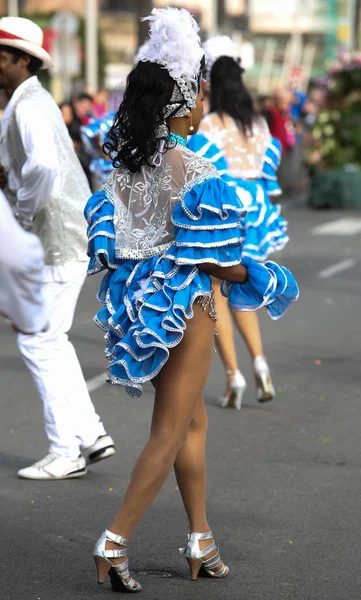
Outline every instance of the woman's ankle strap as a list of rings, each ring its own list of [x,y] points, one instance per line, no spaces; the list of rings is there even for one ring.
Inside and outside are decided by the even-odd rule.
[[[112,533],[111,531],[107,530],[106,531],[106,536],[107,540],[115,543],[118,545],[127,547],[129,543],[129,540],[120,535]]]

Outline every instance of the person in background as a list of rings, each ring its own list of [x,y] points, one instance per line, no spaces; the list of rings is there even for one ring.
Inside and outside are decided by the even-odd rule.
[[[48,306],[49,316],[47,330],[30,335],[18,334],[18,345],[23,358],[32,375],[44,408],[45,430],[50,443],[49,453],[40,461],[17,472],[20,478],[48,480],[72,478],[86,475],[88,464],[115,454],[114,442],[106,432],[92,404],[75,350],[68,338],[68,332],[72,324],[77,301],[86,275],[86,236],[82,212],[90,191],[59,109],[51,95],[44,90],[36,75],[38,69],[52,67],[51,56],[42,48],[43,30],[30,20],[16,17],[5,17],[0,20],[0,85],[9,100],[3,115],[0,157],[7,175],[4,190],[19,223],[25,229],[38,235],[43,245],[45,266],[42,281],[42,292]]]
[[[270,96],[266,95],[262,95],[257,98],[257,102],[259,113],[263,116],[266,121],[269,128],[270,129],[271,129],[272,121],[272,115],[270,109],[272,105],[272,101]]]
[[[262,262],[273,252],[282,249],[288,241],[286,221],[280,216],[280,205],[272,206],[269,196],[281,193],[277,180],[276,172],[280,157],[280,144],[272,139],[265,119],[256,112],[252,99],[243,81],[243,70],[237,57],[233,42],[229,39],[224,43],[225,36],[208,39],[205,45],[209,75],[210,111],[200,124],[199,132],[190,139],[188,146],[198,154],[212,160],[218,171],[232,187],[240,188],[241,198],[248,210],[244,220],[242,255]],[[214,279],[214,285],[218,319],[216,343],[225,368],[227,381],[225,391],[220,400],[222,408],[233,407],[239,410],[246,387],[246,381],[239,368],[233,334],[233,323],[227,300],[221,293],[220,282]],[[258,402],[267,402],[276,397],[268,363],[265,357],[258,317],[255,311],[240,312],[232,311],[235,323],[247,346],[252,358]],[[245,199],[242,187],[248,190],[249,200]]]
[[[293,147],[295,143],[295,137],[291,117],[292,92],[288,90],[279,88],[274,92],[272,103],[268,105],[268,112],[271,118],[270,125],[270,129],[271,135],[280,141],[282,148],[282,152],[285,153]]]
[[[109,156],[104,153],[103,148],[104,144],[107,140],[107,134],[112,126],[115,113],[108,113],[100,119],[91,119],[88,125],[84,125],[80,128],[81,134],[81,138],[84,149],[90,159],[89,169],[94,183],[94,188],[97,188],[106,182],[109,175],[113,169],[112,162]]]
[[[93,114],[95,119],[100,119],[106,116],[109,111],[109,103],[108,92],[103,89],[98,92],[94,95],[93,104],[92,103],[93,109]]]
[[[66,126],[73,143],[74,149],[82,166],[90,187],[92,187],[92,174],[90,168],[91,158],[82,139],[81,130],[81,122],[75,115],[73,104],[72,102],[62,102],[59,106]]]
[[[82,93],[73,99],[73,105],[74,111],[76,118],[80,120],[81,125],[88,125],[90,121],[94,116],[93,105],[93,97],[86,93]]]
[[[282,150],[282,160],[279,169],[279,177],[280,185],[284,193],[290,192],[294,189],[298,170],[295,166],[295,155],[294,150],[296,143],[296,133],[294,124],[291,117],[291,108],[293,96],[292,92],[288,89],[278,88],[274,94],[272,104],[269,108],[271,118],[270,131],[272,136],[279,140]]]

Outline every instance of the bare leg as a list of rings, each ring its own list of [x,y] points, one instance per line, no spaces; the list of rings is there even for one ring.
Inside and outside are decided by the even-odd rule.
[[[263,348],[261,335],[258,316],[256,312],[246,312],[232,311],[233,316],[238,330],[242,336],[253,359],[259,356],[263,356]]]
[[[220,289],[220,281],[213,279],[217,309],[218,318],[217,327],[219,333],[216,337],[216,342],[224,365],[226,370],[234,371],[238,369],[237,356],[234,342],[233,323],[227,299],[222,296]],[[257,312],[249,312],[231,311],[238,330],[242,336],[247,346],[252,357],[263,356],[263,349],[258,317]]]
[[[212,359],[214,324],[207,313],[198,305],[194,305],[194,318],[189,321],[182,342],[171,351],[170,357],[158,376],[157,381],[153,415],[149,440],[137,461],[132,474],[130,482],[119,510],[109,529],[113,532],[129,538],[138,522],[157,495],[173,466],[178,452],[185,440],[197,402],[201,395],[209,370]],[[107,542],[106,549],[117,548],[114,544]]]
[[[189,522],[190,531],[201,532],[205,532],[209,531],[209,527],[206,517],[206,472],[205,445],[207,430],[207,415],[203,399],[201,396],[196,405],[186,440],[178,452],[174,466],[175,473]]]
[[[236,325],[244,340],[253,359],[253,365],[257,394],[257,398],[259,402],[267,402],[272,400],[275,396],[275,392],[268,364],[264,356],[263,347],[258,316],[256,312],[244,312],[232,311]]]
[[[242,336],[252,357],[256,383],[258,400],[262,402],[272,400],[275,396],[275,394],[267,362],[264,357],[263,347],[258,316],[256,312],[247,312],[231,311],[238,330]],[[226,404],[230,394],[232,381],[234,377],[234,371],[238,370],[236,351],[234,341],[233,327],[231,315],[227,300],[222,295],[220,291],[220,282],[215,280],[214,285],[217,310],[219,319],[218,324],[218,328],[219,334],[216,338],[219,352],[227,373],[227,385],[223,400]]]
[[[218,335],[216,337],[216,345],[227,375],[226,389],[224,395],[227,396],[230,394],[230,386],[235,372],[239,370],[235,345],[234,338],[234,329],[233,322],[227,299],[221,293],[219,280],[214,279],[213,282],[218,319],[217,324]]]
[[[189,522],[190,532],[207,533],[210,529],[206,515],[206,467],[205,446],[208,422],[206,410],[203,399],[201,396],[196,405],[189,428],[187,438],[178,452],[174,466],[175,473],[185,509],[188,517]],[[199,540],[200,549],[202,549],[208,546],[212,540]],[[210,558],[216,554],[216,550],[212,550],[205,558]],[[214,570],[217,571],[223,569],[223,562]]]

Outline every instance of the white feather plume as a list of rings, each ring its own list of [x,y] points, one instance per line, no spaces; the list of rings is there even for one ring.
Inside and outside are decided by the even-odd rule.
[[[170,8],[160,9],[154,8],[150,16],[142,20],[150,22],[150,37],[144,46],[139,49],[138,60],[143,61],[148,61],[159,64],[168,70],[171,77],[175,80],[181,79],[190,81],[197,81],[200,69],[200,63],[204,53],[201,47],[198,33],[199,27],[190,13],[185,9]]]
[[[231,40],[231,38],[225,35],[219,35],[209,39],[203,43],[203,49],[205,53],[206,66],[207,70],[210,70],[214,63],[219,57],[223,56],[227,56],[235,59],[239,58],[240,54],[236,44]]]

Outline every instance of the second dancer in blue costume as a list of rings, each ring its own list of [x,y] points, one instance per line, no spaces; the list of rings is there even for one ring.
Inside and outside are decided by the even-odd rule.
[[[271,253],[283,249],[288,241],[286,220],[280,214],[281,206],[271,204],[270,197],[279,195],[281,191],[277,182],[277,170],[281,155],[281,144],[271,136],[266,121],[255,111],[252,99],[243,82],[242,71],[235,44],[226,36],[218,36],[205,42],[207,83],[210,97],[210,112],[203,120],[197,134],[190,139],[189,145],[198,155],[211,160],[224,181],[235,188],[247,209],[247,213],[241,225],[243,239],[242,256],[254,259],[259,262],[266,260]],[[220,291],[220,282],[214,281],[215,295],[219,319],[217,344],[227,377],[226,389],[220,400],[221,406],[240,409],[243,395],[246,388],[246,381],[239,369],[233,334],[233,324],[227,303]],[[255,312],[233,312],[235,323],[246,343],[253,360],[258,402],[264,402],[274,399],[275,393],[268,364],[265,357],[258,318]]]

